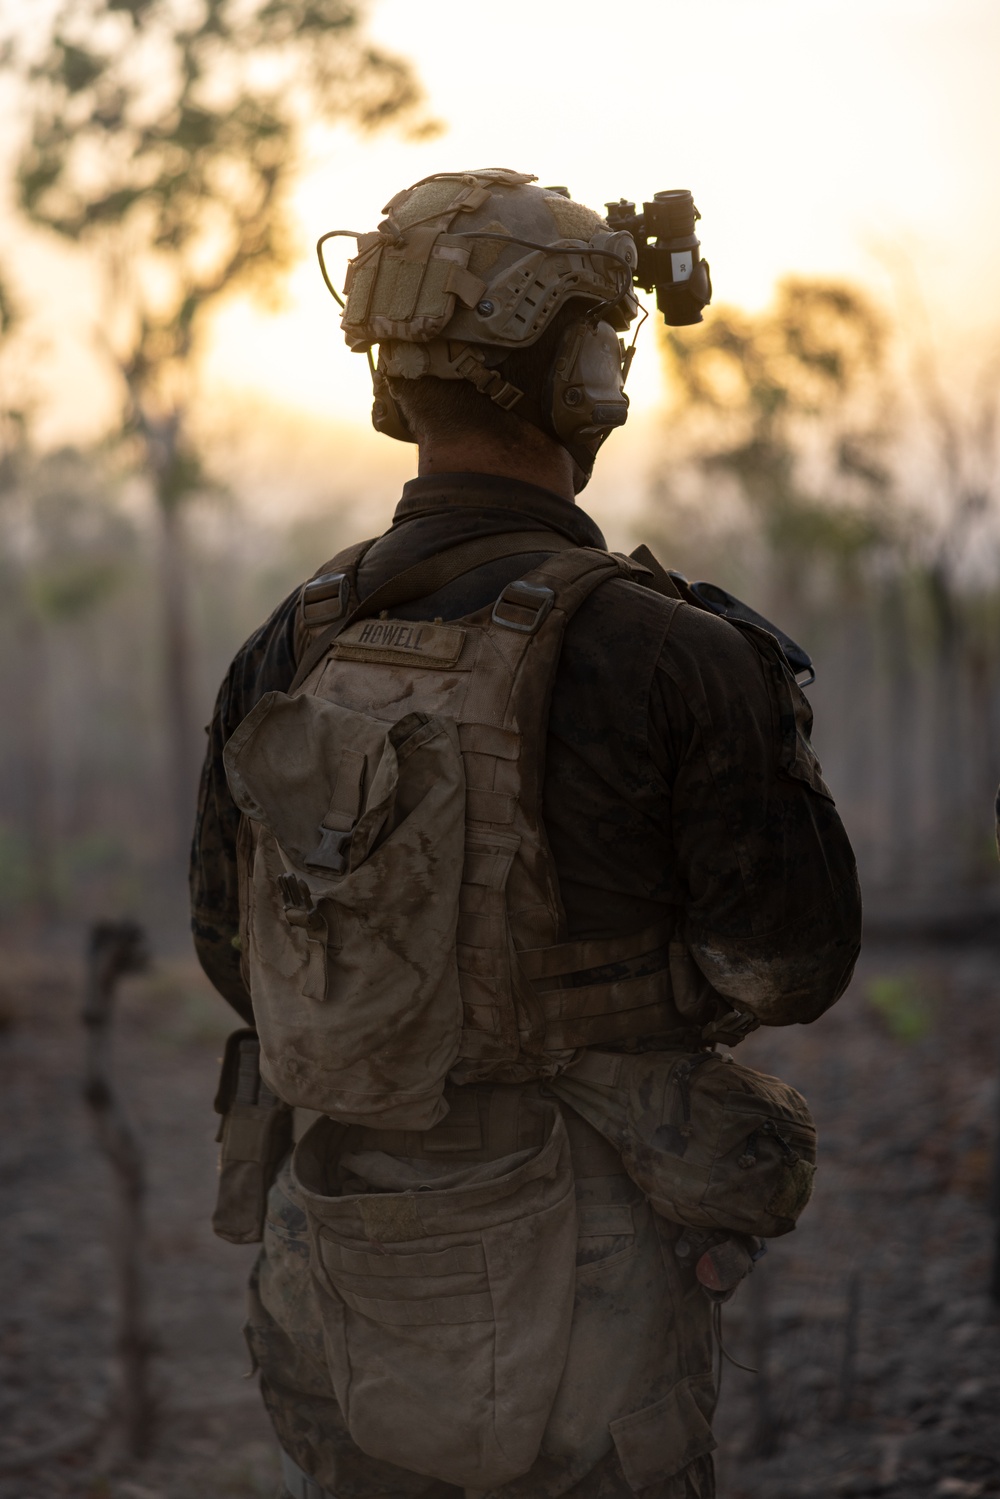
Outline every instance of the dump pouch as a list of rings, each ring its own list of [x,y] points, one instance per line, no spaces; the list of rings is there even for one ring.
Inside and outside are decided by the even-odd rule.
[[[407,1146],[415,1154],[399,1154],[396,1133],[350,1128],[322,1118],[302,1137],[293,1155],[292,1176],[306,1210],[328,1364],[336,1395],[354,1443],[371,1456],[465,1489],[490,1490],[523,1475],[535,1461],[565,1365],[573,1310],[577,1224],[573,1175],[566,1126],[555,1103],[508,1088],[471,1087],[460,1091],[479,1116],[460,1125],[448,1119]],[[456,1130],[484,1143],[472,1159],[455,1159]]]
[[[628,1055],[592,1051],[549,1085],[555,1094],[569,1104],[620,1149],[628,1173],[663,1217],[689,1228],[727,1231],[765,1238],[791,1232],[810,1195],[816,1160],[816,1131],[804,1098],[788,1085],[712,1051],[691,1053],[661,1052]]]
[[[217,1139],[221,1142],[217,1199],[212,1221],[214,1233],[232,1243],[257,1243],[262,1239],[267,1194],[292,1143],[292,1111],[273,1095],[259,1077],[260,1044],[254,1031],[241,1028],[227,1039],[214,1109],[222,1116]]]

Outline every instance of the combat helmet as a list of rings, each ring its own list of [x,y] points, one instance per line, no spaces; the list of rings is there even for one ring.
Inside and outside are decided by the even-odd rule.
[[[416,379],[426,375],[470,382],[485,398],[533,423],[567,448],[588,475],[598,448],[610,431],[625,422],[629,403],[623,389],[628,360],[620,336],[639,311],[632,287],[638,251],[630,233],[612,229],[599,214],[570,198],[566,189],[534,186],[534,176],[501,167],[431,175],[396,195],[383,210],[385,217],[374,232],[355,234],[359,250],[348,266],[341,324],[350,349],[369,354],[374,384],[373,424],[380,431],[402,440],[414,440],[391,393],[388,378]],[[510,352],[537,343],[561,308],[573,300],[580,316],[569,320],[555,347],[544,400],[532,402],[503,369]],[[318,247],[327,285],[337,295],[322,262],[323,235]]]

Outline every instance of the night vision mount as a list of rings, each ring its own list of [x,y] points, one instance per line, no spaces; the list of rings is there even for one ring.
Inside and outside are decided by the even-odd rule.
[[[633,283],[648,292],[655,290],[658,309],[667,325],[676,327],[693,325],[702,321],[703,308],[710,303],[712,292],[709,265],[700,259],[700,243],[695,233],[695,223],[701,217],[689,190],[669,190],[655,193],[653,199],[643,203],[641,213],[637,213],[635,203],[623,199],[607,204],[607,223],[612,230],[629,232],[635,242],[638,258],[633,274]]]

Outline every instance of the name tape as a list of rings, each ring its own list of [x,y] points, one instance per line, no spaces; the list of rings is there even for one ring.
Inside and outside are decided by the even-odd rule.
[[[456,626],[394,620],[362,620],[353,625],[338,638],[333,654],[338,658],[352,660],[375,660],[441,667],[456,665],[463,647],[466,631]]]

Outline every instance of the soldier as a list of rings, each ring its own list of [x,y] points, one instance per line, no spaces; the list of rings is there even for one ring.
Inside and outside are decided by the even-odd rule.
[[[237,654],[218,696],[203,775],[192,863],[193,929],[204,971],[250,1027],[229,1048],[219,1108],[226,1111],[218,1231],[245,1241],[264,1236],[251,1287],[247,1334],[282,1452],[284,1491],[295,1499],[396,1499],[468,1494],[481,1499],[706,1499],[714,1493],[712,1302],[730,1290],[712,1250],[736,1246],[746,1269],[758,1234],[790,1229],[807,1195],[814,1155],[805,1105],[715,1051],[755,1026],[813,1022],[847,987],[859,947],[860,905],[853,854],[809,744],[810,713],[776,640],[766,631],[719,617],[645,552],[636,561],[608,553],[598,527],[576,503],[604,439],[626,419],[621,334],[636,315],[634,240],[564,193],[500,169],[433,176],[394,198],[350,266],[342,325],[352,349],[378,351],[374,421],[382,432],[417,444],[418,465],[385,535],[344,551],[284,602]],[[729,1125],[757,1086],[734,1153],[714,1135],[713,1182],[734,1182],[731,1207],[710,1207],[711,1182],[686,1199],[716,1098]]]

